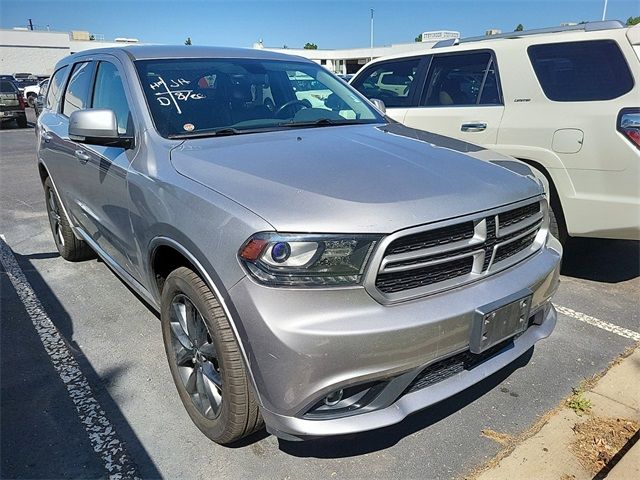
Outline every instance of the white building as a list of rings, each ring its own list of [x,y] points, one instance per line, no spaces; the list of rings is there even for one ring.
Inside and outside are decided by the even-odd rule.
[[[337,74],[354,74],[365,64],[373,59],[389,55],[415,52],[430,48],[437,42],[442,40],[460,37],[460,33],[452,31],[437,31],[435,32],[425,32],[421,34],[422,42],[405,43],[386,46],[369,48],[337,49],[302,49],[265,47],[261,41],[254,44],[253,48],[263,49],[287,54],[296,55],[311,59]]]
[[[117,38],[112,41],[104,41],[100,35],[93,35],[85,31],[61,32],[21,29],[0,29],[0,74],[11,74],[20,72],[42,75],[51,74],[56,63],[67,55],[88,49],[123,45],[127,43],[138,43],[138,39],[124,38]],[[371,48],[333,49],[319,49],[315,50],[287,48],[275,48],[265,47],[260,41],[252,47],[306,57],[339,74],[348,74],[355,73],[365,64],[372,59],[393,54],[401,54],[415,52],[430,48],[438,41],[461,36],[458,32],[438,31],[421,33],[422,42],[405,43]]]
[[[22,29],[0,29],[0,74],[11,74],[21,72],[39,75],[48,75],[53,73],[53,68],[58,61],[69,54],[88,49],[122,45],[128,43],[137,43],[138,39],[119,38],[111,42],[100,40],[90,40],[97,37],[88,32],[76,31],[72,33]]]

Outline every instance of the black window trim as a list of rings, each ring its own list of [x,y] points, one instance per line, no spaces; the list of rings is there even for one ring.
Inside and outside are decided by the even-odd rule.
[[[615,100],[623,96],[628,94],[634,90],[636,84],[635,77],[627,59],[627,56],[618,41],[613,38],[594,38],[596,39],[551,42],[532,44],[527,47],[527,55],[532,72],[533,75],[545,99],[551,102],[563,104],[564,103],[605,102]],[[631,88],[626,92],[616,97],[609,99],[585,100],[554,100],[549,98],[546,93],[535,70],[531,56],[530,49],[533,47],[552,45],[575,43],[586,43],[589,42],[612,42],[617,46],[632,81]]]
[[[498,61],[494,50],[489,48],[478,49],[429,54],[431,57],[428,68],[424,73],[420,94],[417,99],[417,103],[414,108],[474,108],[504,106],[504,99]],[[427,83],[433,62],[433,58],[438,57],[451,56],[455,55],[458,56],[477,53],[490,53],[490,58],[487,67],[493,64],[495,71],[499,102],[498,103],[484,104],[477,103],[480,99],[482,94],[482,89],[479,93],[478,98],[476,104],[464,105],[421,105],[422,101],[422,97],[427,87]],[[484,86],[489,68],[486,68],[481,88],[484,89]]]
[[[60,100],[59,109],[59,113],[64,117],[68,119],[69,117],[64,112],[64,107],[65,99],[68,87],[74,71],[76,65],[83,63],[89,63],[91,68],[92,68],[90,81],[89,86],[89,94],[87,99],[87,105],[92,105],[93,99],[93,93],[95,81],[95,76],[97,69],[97,61],[93,58],[86,59],[80,59],[69,64],[70,68],[67,78],[65,82],[65,86]]]
[[[388,108],[411,108],[416,107],[420,97],[416,95],[419,89],[418,86],[420,83],[423,76],[430,66],[432,54],[420,54],[403,57],[399,57],[378,62],[369,66],[362,70],[362,73],[358,73],[356,80],[363,78],[367,78],[370,72],[386,65],[390,64],[418,59],[418,63],[415,76],[416,76],[411,85],[408,92],[407,97],[408,104],[404,106],[390,107]],[[358,88],[355,82],[351,82],[352,87],[364,96],[364,95]]]

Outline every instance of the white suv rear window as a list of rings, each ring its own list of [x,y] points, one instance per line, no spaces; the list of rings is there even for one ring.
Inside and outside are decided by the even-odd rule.
[[[633,76],[617,43],[612,40],[555,43],[529,46],[528,54],[536,75],[545,94],[550,100],[565,102],[608,100],[618,97],[630,91],[634,84]]]

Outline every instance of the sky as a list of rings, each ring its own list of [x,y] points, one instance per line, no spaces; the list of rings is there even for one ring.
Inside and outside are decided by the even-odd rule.
[[[83,30],[103,35],[107,41],[119,37],[132,37],[146,43],[181,44],[190,36],[193,44],[248,47],[260,39],[269,47],[301,48],[307,41],[317,44],[319,48],[339,48],[368,47],[370,40],[370,9],[374,9],[374,42],[376,46],[410,42],[421,32],[435,30],[452,30],[461,32],[463,37],[482,35],[489,27],[511,32],[520,22],[528,29],[557,25],[563,22],[601,20],[605,0],[389,0],[385,1],[363,0],[301,0],[297,1],[273,0],[252,1],[142,0],[127,1],[121,0],[0,0],[0,28],[26,27],[29,17],[37,28],[59,31]],[[631,16],[640,16],[640,0],[608,0],[607,19],[625,20]]]

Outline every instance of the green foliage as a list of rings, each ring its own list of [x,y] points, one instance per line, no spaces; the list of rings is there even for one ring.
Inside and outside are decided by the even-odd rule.
[[[637,17],[629,17],[627,20],[626,24],[627,26],[631,26],[635,25],[640,24],[640,16],[635,16]]]
[[[514,31],[519,32],[524,30],[524,27],[520,22],[516,27]]]
[[[574,388],[572,396],[568,399],[566,403],[568,407],[573,410],[576,414],[580,416],[588,411],[591,407],[591,402],[584,395],[582,389],[578,388]]]
[[[422,34],[420,34],[416,36],[414,40],[416,42],[422,42]]]
[[[186,45],[192,45],[192,42],[190,37],[187,37],[187,38],[184,43]]]
[[[307,42],[304,46],[303,48],[305,49],[314,50],[318,49],[318,46],[314,43]]]

